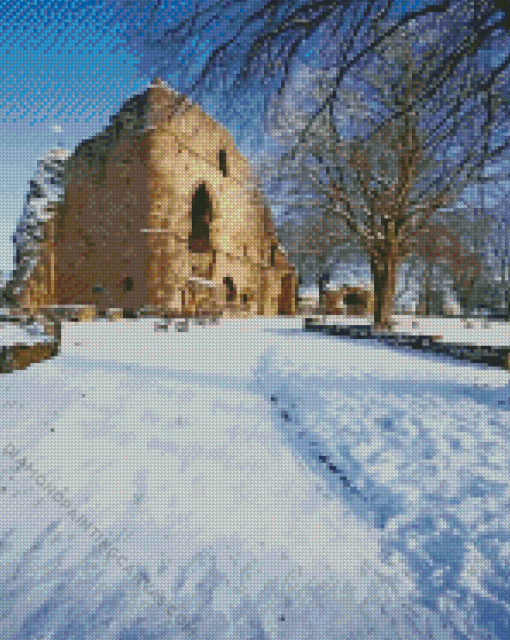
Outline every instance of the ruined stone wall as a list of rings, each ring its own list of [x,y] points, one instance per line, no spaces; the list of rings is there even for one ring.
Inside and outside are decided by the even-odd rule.
[[[96,304],[99,310],[115,307],[136,308],[146,303],[148,252],[147,237],[141,230],[148,226],[149,204],[147,190],[146,143],[142,136],[134,146],[130,137],[114,142],[102,159],[97,148],[95,154],[86,148],[78,151],[69,167],[63,209],[58,221],[57,260],[59,274],[57,304]],[[126,278],[132,278],[132,286],[126,287]]]
[[[67,163],[64,198],[48,239],[52,239],[26,290],[42,304],[94,304],[102,311],[112,307],[134,309],[150,305],[192,315],[212,303],[234,315],[241,311],[250,314],[294,313],[294,271],[278,244],[270,213],[251,183],[249,164],[236,148],[230,133],[195,106],[160,84],[129,100],[103,132],[81,144]],[[209,217],[208,238],[190,239],[194,222],[207,208]],[[33,289],[38,277],[47,278],[51,261],[55,274],[50,294],[43,298]]]
[[[247,162],[235,148],[231,136],[196,106],[188,106],[178,118],[164,117],[164,108],[158,110],[161,120],[150,134],[150,153],[151,175],[149,179],[152,207],[151,214],[152,226],[169,231],[164,234],[153,233],[153,243],[163,245],[157,249],[166,254],[164,262],[167,266],[165,273],[153,274],[160,279],[153,282],[153,296],[172,301],[173,306],[180,306],[184,290],[185,306],[193,305],[193,292],[189,291],[188,278],[199,277],[212,280],[216,286],[216,294],[219,304],[225,301],[224,279],[231,278],[235,288],[237,302],[247,304],[253,313],[262,313],[262,299],[265,286],[261,271],[268,258],[264,249],[264,228],[263,211],[256,207],[247,185],[250,176]],[[211,201],[210,250],[198,254],[188,250],[188,239],[191,232],[191,212],[194,196],[203,184]],[[226,161],[226,177],[220,169],[219,151],[224,151]],[[157,97],[164,101],[166,93],[162,90]]]
[[[53,218],[46,220],[43,226],[44,241],[39,244],[38,248],[39,254],[39,258],[26,284],[22,289],[18,299],[18,304],[21,308],[33,313],[41,306],[54,303],[57,284],[57,274],[55,252],[55,222]]]

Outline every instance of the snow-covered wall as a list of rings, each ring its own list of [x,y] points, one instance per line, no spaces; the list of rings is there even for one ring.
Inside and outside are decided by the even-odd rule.
[[[70,152],[61,148],[51,150],[39,160],[36,173],[30,181],[30,189],[27,195],[22,214],[13,237],[13,241],[15,245],[15,261],[13,275],[14,292],[19,293],[23,282],[28,278],[38,259],[38,245],[43,238],[43,226],[45,221],[53,215],[54,206],[60,199],[63,188],[64,161],[69,157]]]

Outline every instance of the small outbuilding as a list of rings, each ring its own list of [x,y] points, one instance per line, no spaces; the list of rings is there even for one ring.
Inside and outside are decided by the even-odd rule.
[[[363,316],[372,315],[374,310],[374,297],[373,290],[369,287],[345,285],[337,289],[328,288],[321,293],[320,305],[326,315],[346,315]]]

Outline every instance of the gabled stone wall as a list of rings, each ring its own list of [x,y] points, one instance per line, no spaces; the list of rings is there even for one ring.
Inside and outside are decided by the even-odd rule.
[[[230,133],[194,105],[156,80],[144,93],[129,100],[102,133],[81,144],[67,163],[64,199],[52,224],[48,226],[48,243],[38,269],[45,282],[52,272],[52,285],[46,284],[44,296],[37,288],[37,271],[27,284],[31,304],[95,304],[100,312],[113,308],[135,309],[153,305],[190,315],[211,303],[230,312],[268,315],[294,313],[295,271],[279,245],[269,211],[251,182],[249,164],[236,148]]]

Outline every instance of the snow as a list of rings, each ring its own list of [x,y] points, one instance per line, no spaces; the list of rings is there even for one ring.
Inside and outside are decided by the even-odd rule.
[[[196,277],[192,276],[188,278],[188,281],[191,282],[213,288],[217,286],[216,285],[213,280],[203,278],[201,277]]]
[[[3,427],[0,534],[0,636],[4,640],[158,640],[196,638],[203,640],[322,640],[507,639],[509,635],[510,505],[508,371],[432,355],[401,351],[376,343],[302,332],[302,318],[224,319],[219,327],[190,326],[189,333],[155,332],[151,319],[63,323],[61,356],[0,378],[0,423]],[[71,517],[72,507],[84,514],[111,543],[100,545]],[[138,585],[116,561],[112,547],[147,578]],[[144,592],[147,580],[170,604],[164,607]],[[69,500],[66,506],[46,489],[49,484]]]
[[[63,164],[70,154],[67,150],[59,148],[48,151],[38,162],[37,170],[30,183],[30,189],[13,239],[19,258],[12,276],[15,282],[19,283],[27,279],[38,260],[38,244],[42,238],[42,228],[44,224],[54,213],[54,206],[60,199],[62,194]]]
[[[417,317],[409,315],[394,315],[393,320],[393,330],[398,333],[416,335],[434,335],[441,336],[440,342],[448,342],[471,345],[492,346],[510,346],[510,324],[503,321],[495,321],[479,318],[469,318],[463,319],[443,317]],[[319,324],[338,325],[344,325],[348,324],[369,326],[370,320],[366,317],[342,316],[322,316]]]
[[[53,338],[47,335],[43,326],[36,323],[26,327],[22,327],[12,323],[0,322],[0,346],[10,346],[16,344],[32,345],[39,342],[51,341]]]

